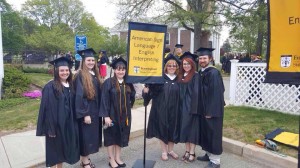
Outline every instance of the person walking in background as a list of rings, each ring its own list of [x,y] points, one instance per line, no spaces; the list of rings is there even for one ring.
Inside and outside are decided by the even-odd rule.
[[[215,49],[209,48],[200,48],[197,50],[199,53],[199,64],[201,68],[199,72],[200,76],[199,85],[198,113],[201,114],[200,123],[201,123],[200,140],[200,145],[204,151],[206,151],[205,155],[197,158],[197,160],[204,161],[210,161],[206,168],[220,168],[220,156],[222,153],[222,132],[223,126],[224,104],[225,106],[224,97],[224,91],[225,91],[221,74],[215,67],[209,65],[212,59],[212,51]]]
[[[178,80],[180,88],[180,95],[179,106],[180,114],[177,120],[176,127],[176,131],[179,131],[179,142],[185,143],[186,152],[182,158],[186,163],[194,161],[196,156],[195,153],[195,148],[199,143],[200,126],[199,119],[198,110],[197,112],[198,94],[199,77],[196,72],[195,58],[198,56],[190,53],[191,52],[186,52],[179,58],[182,60],[178,77]]]
[[[151,138],[155,137],[159,139],[162,151],[161,159],[164,161],[168,160],[168,155],[177,160],[178,156],[173,150],[174,144],[179,141],[174,139],[178,137],[178,132],[175,132],[176,120],[179,114],[179,85],[177,81],[177,77],[179,69],[180,60],[170,53],[164,60],[165,65],[164,68],[164,75],[163,75],[165,82],[164,84],[148,84],[143,90],[144,105],[145,103],[146,107],[152,98],[152,104],[149,117],[147,131],[147,138]]]
[[[114,71],[114,76],[105,80],[102,90],[102,96],[100,108],[100,116],[104,118],[105,122],[105,127],[109,127],[104,130],[104,145],[107,149],[109,156],[109,167],[126,167],[126,163],[121,160],[121,148],[128,146],[129,139],[132,119],[131,116],[131,109],[133,106],[135,99],[135,91],[133,85],[125,82],[126,68],[127,62],[121,57],[114,60],[111,65]]]
[[[89,154],[97,153],[102,143],[102,123],[99,113],[101,97],[100,80],[99,73],[98,69],[96,65],[96,60],[94,56],[97,53],[91,48],[83,50],[77,52],[82,58],[81,68],[75,76],[74,84],[75,90],[75,109],[79,124],[80,149],[81,161],[81,166],[85,168],[94,168],[95,166],[89,158]]]
[[[175,46],[175,50],[174,55],[179,58],[181,57],[183,53],[182,49],[183,45],[181,44],[176,44]]]
[[[100,50],[99,53],[99,60],[98,65],[99,69],[100,77],[102,80],[103,82],[104,80],[107,75],[107,64],[109,61],[105,50]]]
[[[69,164],[75,164],[79,159],[79,145],[78,124],[75,115],[73,107],[74,103],[73,100],[72,75],[71,69],[73,62],[65,57],[61,57],[57,59],[50,62],[50,64],[54,65],[54,79],[48,82],[44,87],[42,93],[42,98],[38,117],[36,135],[39,136],[45,136],[46,143],[46,166],[49,167],[54,166],[52,167],[62,168],[62,163],[65,162]]]

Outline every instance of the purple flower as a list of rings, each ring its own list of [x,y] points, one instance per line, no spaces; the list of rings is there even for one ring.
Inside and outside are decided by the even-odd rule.
[[[23,93],[24,98],[25,97],[28,97],[33,99],[41,97],[42,94],[41,91],[37,90],[32,90],[34,91],[28,91]]]

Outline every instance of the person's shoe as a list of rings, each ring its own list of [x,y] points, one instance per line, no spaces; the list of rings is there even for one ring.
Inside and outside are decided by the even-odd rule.
[[[109,167],[114,168],[121,168],[119,166],[113,167],[109,161],[109,165],[108,163]]]
[[[189,155],[189,152],[187,150],[184,155],[183,155],[181,160],[184,161],[187,159],[188,159]]]
[[[195,161],[196,157],[195,153],[193,154],[190,153],[189,156],[185,161],[185,163],[190,163]]]
[[[220,164],[216,164],[212,162],[209,162],[207,166],[204,168],[220,168]]]
[[[197,157],[197,160],[202,161],[210,161],[209,158],[210,157],[206,154],[203,156],[201,156]]]
[[[178,160],[179,158],[179,157],[174,151],[170,151],[169,153],[168,151],[168,155],[170,155],[173,159]]]
[[[126,167],[126,164],[125,163],[119,164],[116,160],[116,164],[117,163],[119,167]]]
[[[161,156],[161,160],[164,161],[168,161],[169,157],[168,159],[168,154],[164,152],[163,152]]]

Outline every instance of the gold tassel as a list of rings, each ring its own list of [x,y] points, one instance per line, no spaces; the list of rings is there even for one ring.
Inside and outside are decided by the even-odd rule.
[[[128,117],[126,117],[126,126],[128,126]]]

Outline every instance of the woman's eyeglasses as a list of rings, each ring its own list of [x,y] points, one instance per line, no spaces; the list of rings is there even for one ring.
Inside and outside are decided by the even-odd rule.
[[[183,63],[183,66],[189,66],[191,64],[189,63]]]
[[[176,65],[167,65],[167,67],[172,68],[176,68],[178,66]]]

